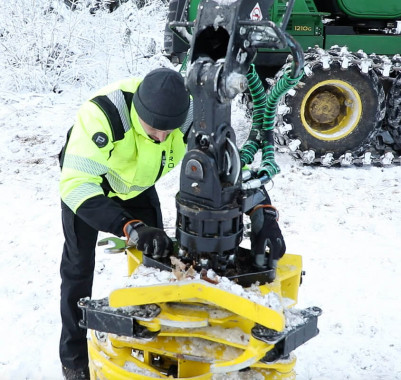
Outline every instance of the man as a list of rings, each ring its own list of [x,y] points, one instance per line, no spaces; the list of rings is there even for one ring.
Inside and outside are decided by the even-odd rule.
[[[62,328],[60,343],[60,356],[64,378],[68,380],[89,379],[86,331],[77,326],[82,314],[76,303],[81,298],[91,296],[95,258],[95,249],[98,231],[106,231],[118,236],[126,235],[129,241],[147,254],[157,258],[168,255],[172,248],[172,243],[163,230],[163,226],[159,200],[154,185],[157,180],[180,162],[186,151],[185,137],[192,120],[190,98],[180,74],[170,69],[162,68],[151,72],[142,80],[135,78],[113,84],[100,91],[98,95],[83,105],[78,113],[77,121],[69,133],[68,140],[60,155],[62,169],[60,187],[62,202],[62,217],[65,240],[61,265],[61,306]],[[267,243],[277,259],[285,253],[285,245],[277,220],[277,216],[266,193],[266,205],[257,205],[250,215],[252,222],[251,242],[255,252],[263,252]]]
[[[60,184],[62,203],[62,218],[65,240],[61,264],[61,307],[62,329],[60,343],[60,358],[65,379],[89,379],[86,331],[77,325],[82,315],[77,303],[80,298],[91,296],[95,259],[95,249],[98,231],[108,232],[118,236],[124,236],[124,227],[132,242],[136,243],[139,249],[155,257],[165,256],[172,247],[171,241],[164,232],[159,200],[154,183],[178,164],[185,154],[186,147],[184,137],[190,123],[186,121],[191,102],[181,74],[166,68],[151,71],[143,80],[135,78],[113,84],[100,91],[97,96],[83,104],[78,113],[76,122],[70,131],[68,140],[60,156],[62,168]]]

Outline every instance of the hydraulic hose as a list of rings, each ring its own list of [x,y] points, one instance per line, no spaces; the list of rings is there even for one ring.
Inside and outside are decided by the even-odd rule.
[[[262,151],[262,159],[261,166],[258,172],[258,175],[266,174],[266,169],[274,159],[274,124],[277,106],[280,98],[288,92],[292,88],[297,85],[302,76],[302,74],[297,77],[293,78],[291,76],[288,72],[284,72],[284,74],[271,90],[267,98],[267,102],[264,115],[262,127],[260,131],[260,147]],[[295,70],[291,70],[292,73]]]
[[[283,17],[280,27],[284,33],[285,29],[286,30],[291,14],[294,6],[295,0],[289,0],[286,7],[286,11]]]
[[[304,60],[304,54],[303,50],[301,46],[290,34],[286,33],[285,34],[285,35],[288,47],[290,48],[293,59],[291,70],[290,77],[294,79],[299,78],[297,84],[301,78],[303,74]]]
[[[252,64],[247,75],[248,87],[252,98],[253,104],[252,127],[247,139],[240,151],[241,163],[242,166],[252,163],[255,155],[260,147],[260,130],[263,124],[264,115],[267,102],[266,93],[261,80],[255,69],[254,63]]]
[[[295,87],[303,76],[304,56],[302,48],[289,34],[285,33],[287,44],[291,51],[293,58],[292,64],[290,70],[287,70],[280,79],[266,96],[262,83],[255,69],[254,65],[251,65],[251,69],[247,75],[249,90],[251,94],[254,106],[252,122],[252,127],[247,140],[240,151],[241,162],[242,166],[252,163],[255,155],[260,148],[262,152],[262,159],[261,166],[258,171],[258,176],[267,175],[270,177],[278,172],[278,167],[274,161],[274,124],[277,106],[280,98],[288,92],[291,88]],[[263,108],[263,118],[260,116]],[[272,169],[272,164],[277,166]]]

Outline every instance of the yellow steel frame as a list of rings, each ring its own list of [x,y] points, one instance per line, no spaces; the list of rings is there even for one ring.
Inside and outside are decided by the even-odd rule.
[[[168,369],[175,366],[177,379],[212,380],[214,374],[225,374],[247,368],[255,372],[255,378],[274,379],[295,379],[295,356],[291,354],[286,361],[266,363],[260,361],[275,345],[255,339],[250,332],[256,323],[281,332],[285,329],[284,311],[280,307],[276,310],[243,296],[202,280],[187,280],[155,285],[124,288],[113,291],[109,296],[109,306],[114,308],[156,303],[161,309],[160,314],[151,320],[142,320],[137,322],[151,331],[159,332],[153,340],[136,339],[91,331],[91,337],[88,343],[90,361],[91,379],[105,379],[116,380],[173,378],[168,376]],[[297,302],[302,266],[301,256],[286,254],[279,262],[276,281],[258,287],[264,296],[271,292],[276,293],[277,297],[285,297],[287,306],[293,306]],[[134,249],[127,250],[129,276],[134,272],[142,262],[142,253]]]

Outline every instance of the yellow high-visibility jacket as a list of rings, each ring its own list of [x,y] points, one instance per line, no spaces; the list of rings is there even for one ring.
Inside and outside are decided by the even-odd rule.
[[[61,200],[75,213],[96,229],[108,232],[116,233],[115,226],[125,214],[123,208],[112,198],[117,197],[123,200],[131,199],[153,185],[161,177],[173,169],[182,159],[187,148],[183,136],[191,121],[188,117],[186,124],[170,133],[164,142],[155,142],[145,132],[139,122],[137,114],[131,99],[143,79],[133,78],[115,83],[104,88],[92,99],[84,103],[78,112],[77,119],[71,131],[62,156],[62,167],[60,183]]]

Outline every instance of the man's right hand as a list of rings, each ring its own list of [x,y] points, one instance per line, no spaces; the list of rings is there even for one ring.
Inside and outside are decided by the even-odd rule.
[[[138,220],[132,220],[125,224],[124,229],[124,233],[127,238],[128,245],[135,245],[137,249],[151,256],[155,259],[159,259],[161,257],[165,257],[173,251],[173,242],[164,231],[158,228],[148,226]]]

